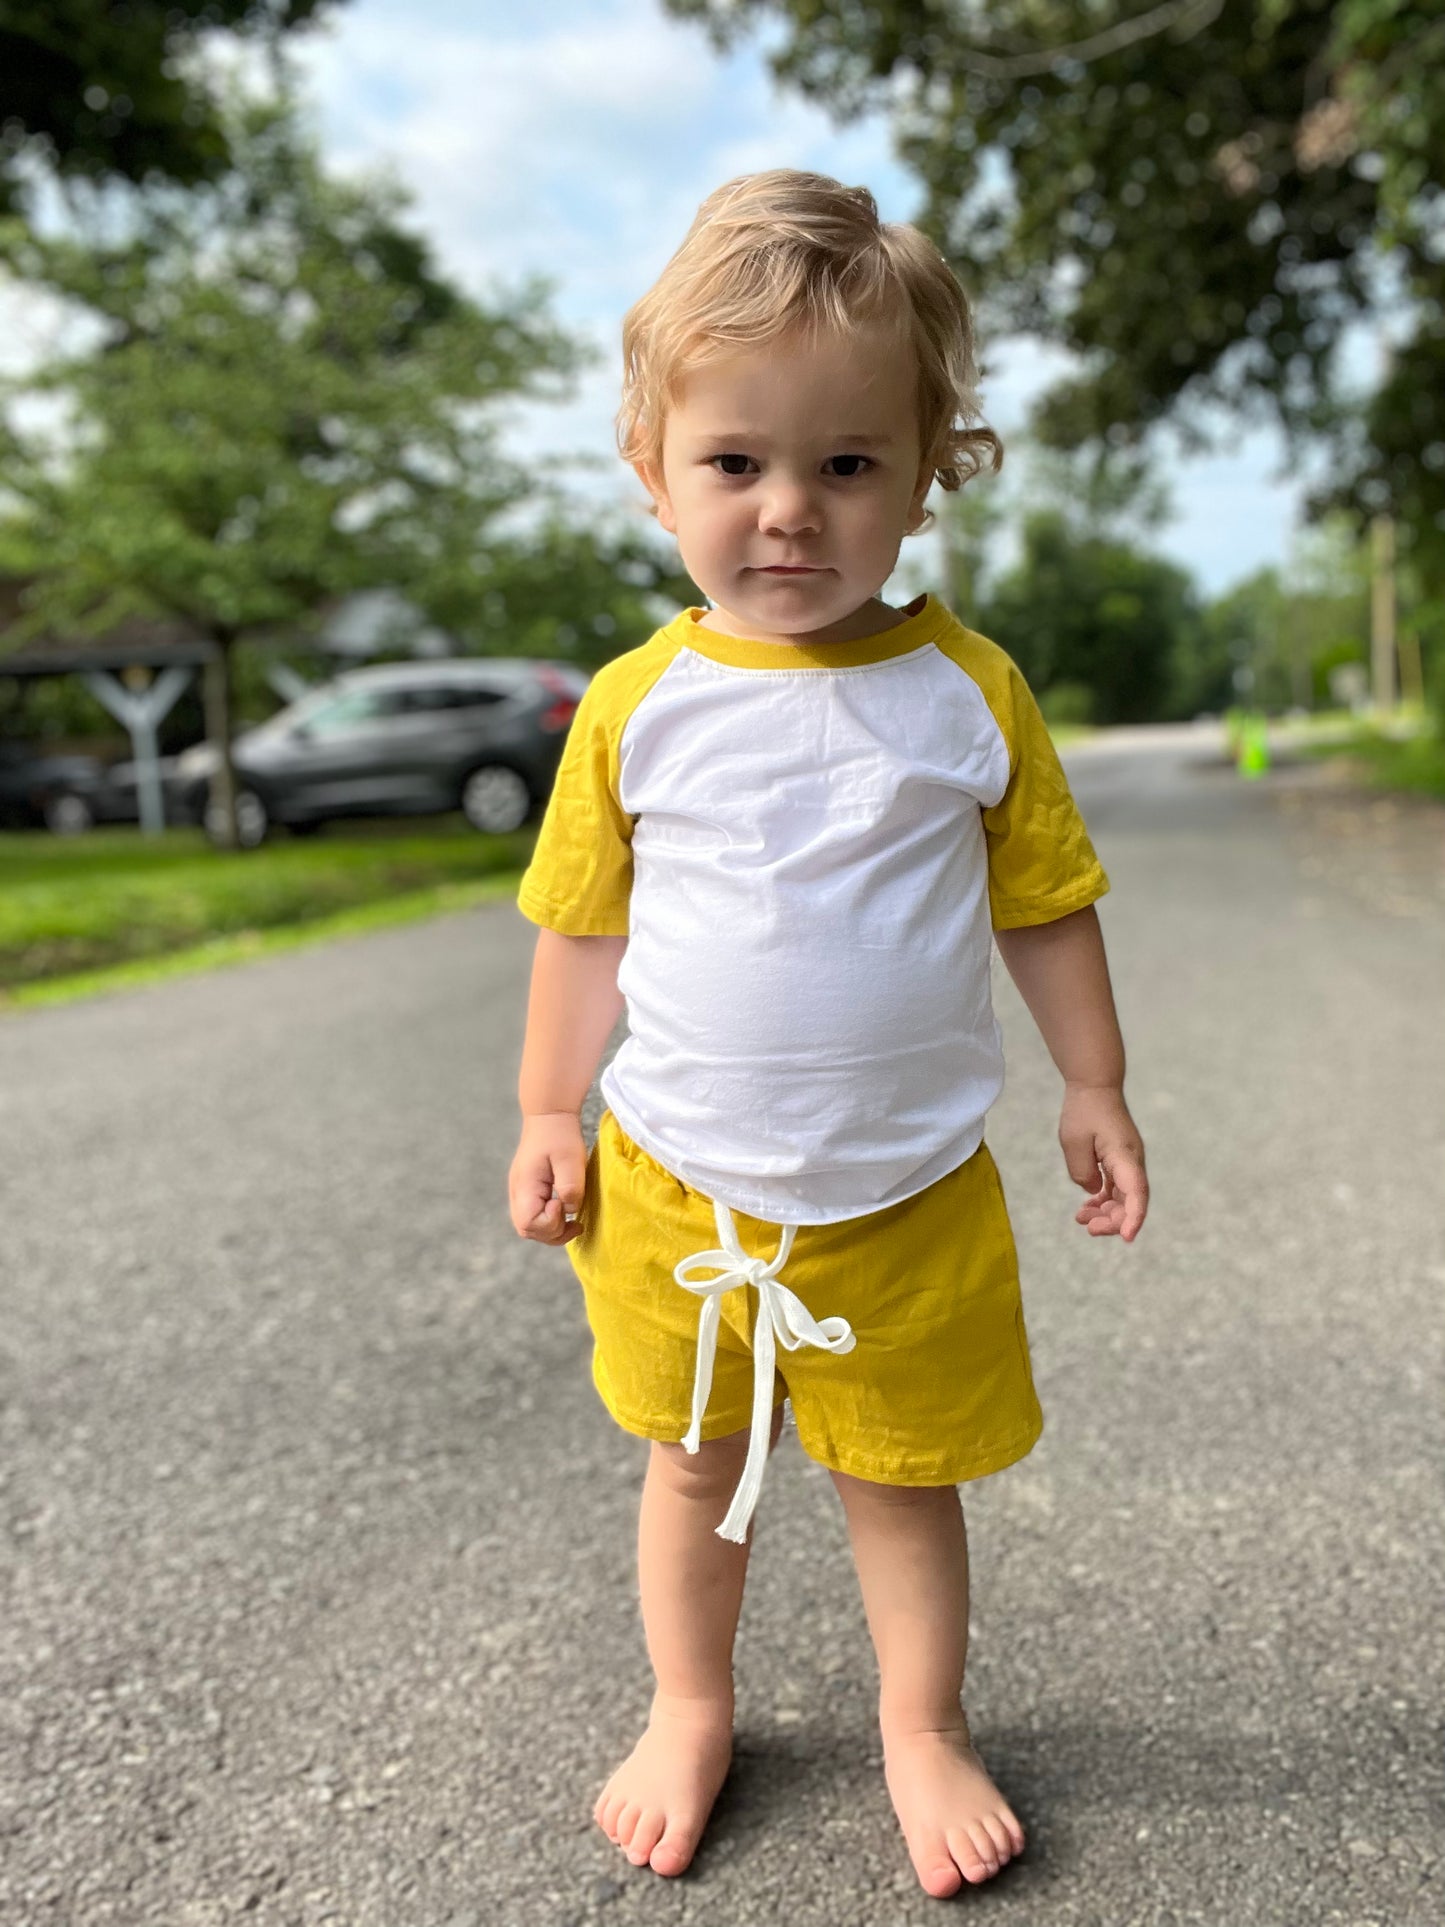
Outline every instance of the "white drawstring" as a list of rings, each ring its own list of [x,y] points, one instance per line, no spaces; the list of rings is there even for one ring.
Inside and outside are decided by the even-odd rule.
[[[721,1248],[698,1252],[680,1262],[673,1271],[676,1282],[701,1298],[691,1426],[681,1442],[690,1455],[699,1450],[702,1421],[711,1391],[722,1294],[740,1285],[754,1284],[760,1298],[754,1332],[754,1393],[750,1436],[743,1474],[717,1535],[742,1544],[760,1492],[769,1446],[776,1343],[791,1351],[809,1344],[834,1354],[850,1352],[857,1338],[841,1315],[815,1320],[795,1294],[776,1278],[790,1252],[797,1226],[784,1225],[778,1251],[770,1262],[748,1257],[740,1244],[728,1206],[714,1199],[713,1204]],[[722,1268],[719,1276],[697,1281],[686,1275],[696,1267]]]

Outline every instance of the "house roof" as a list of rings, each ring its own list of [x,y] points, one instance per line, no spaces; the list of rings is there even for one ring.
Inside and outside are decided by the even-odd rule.
[[[136,664],[157,669],[173,665],[200,666],[215,657],[218,647],[199,626],[179,618],[128,617],[100,635],[78,637],[50,634],[34,636],[18,646],[7,646],[6,634],[24,611],[24,580],[0,578],[0,676],[26,677],[64,674],[91,669],[122,669]]]
[[[122,669],[136,664],[158,670],[171,665],[201,666],[216,657],[219,647],[202,627],[183,618],[131,616],[101,634],[90,636],[40,635],[18,645],[7,645],[7,633],[24,612],[25,579],[0,577],[0,678],[57,675],[93,669]],[[407,635],[418,658],[454,655],[451,639],[425,622],[412,605],[394,591],[379,590],[339,598],[323,610],[324,624],[309,641],[317,651],[338,661],[363,662],[381,648],[392,634]],[[265,640],[254,633],[247,639],[252,646]]]

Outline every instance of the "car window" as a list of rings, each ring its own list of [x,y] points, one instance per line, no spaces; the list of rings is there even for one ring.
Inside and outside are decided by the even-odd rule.
[[[470,706],[478,701],[493,702],[502,699],[499,691],[483,690],[455,684],[417,685],[401,692],[405,712],[411,714],[434,714]]]
[[[400,692],[402,712],[408,715],[437,713],[452,707],[452,691],[445,686],[433,685],[408,688]]]
[[[437,713],[494,704],[504,699],[504,691],[474,684],[448,683],[413,687],[404,692],[404,702],[409,713]]]
[[[311,711],[301,719],[313,737],[324,736],[378,721],[400,712],[399,691],[358,689],[349,691]]]
[[[472,708],[495,704],[504,700],[508,692],[495,688],[477,684],[454,685],[453,698],[457,707]]]

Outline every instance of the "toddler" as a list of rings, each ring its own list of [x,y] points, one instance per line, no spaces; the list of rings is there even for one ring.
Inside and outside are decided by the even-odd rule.
[[[968,1552],[957,1486],[1019,1460],[1040,1436],[1009,1218],[983,1129],[1003,1076],[988,976],[995,941],[1064,1079],[1060,1139],[1070,1176],[1090,1193],[1076,1219],[1091,1235],[1136,1238],[1148,1204],[1143,1149],[1123,1096],[1124,1058],[1095,909],[1107,885],[1032,697],[1010,658],[927,594],[898,610],[879,598],[934,481],[952,491],[1003,456],[997,435],[978,423],[973,330],[965,297],[937,250],[912,226],[880,224],[871,194],[813,174],[778,169],[732,181],[705,200],[681,248],[626,320],[619,441],[710,606],[688,610],[596,673],[575,716],[518,905],[539,926],[520,1078],[522,1130],[508,1185],[516,1232],[567,1249],[585,1295],[597,1391],[620,1427],[651,1441],[639,1525],[639,1597],[656,1688],[647,1729],[600,1794],[594,1818],[632,1864],[675,1876],[689,1865],[731,1759],[733,1647],[762,1472],[789,1400],[802,1449],[829,1469],[841,1498],[878,1665],[887,1783],[919,1882],[940,1898],[993,1875],[1024,1847],[1024,1833],[972,1744],[961,1702],[968,1620]],[[601,1082],[605,1108],[589,1155],[578,1114],[623,1003],[629,1032]]]

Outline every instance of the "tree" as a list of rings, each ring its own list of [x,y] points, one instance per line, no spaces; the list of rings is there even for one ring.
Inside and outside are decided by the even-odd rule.
[[[478,652],[570,659],[592,669],[643,640],[682,604],[698,605],[703,597],[676,559],[652,534],[629,526],[620,517],[592,518],[584,528],[555,513],[522,541],[493,556],[479,595],[475,571],[457,580],[454,594],[439,594],[430,605],[436,620]]]
[[[1102,723],[1149,721],[1170,712],[1177,656],[1187,647],[1199,614],[1186,572],[1162,559],[1141,554],[1126,544],[1074,531],[1063,511],[1045,506],[1024,515],[1022,559],[1001,577],[983,606],[979,626],[1014,657],[1033,688],[1044,696],[1062,686],[1088,692],[1088,719]]]
[[[233,167],[215,188],[137,195],[125,236],[106,239],[99,214],[89,232],[41,236],[12,223],[6,239],[19,274],[73,302],[91,321],[100,345],[73,349],[0,389],[0,401],[55,396],[69,409],[69,430],[58,444],[54,421],[10,410],[0,429],[0,476],[12,510],[0,527],[0,569],[32,580],[27,619],[7,640],[61,625],[98,632],[128,613],[179,613],[204,626],[220,651],[207,686],[207,732],[223,753],[216,791],[234,831],[234,779],[229,760],[231,652],[242,638],[307,628],[325,603],[363,587],[392,586],[434,619],[446,620],[533,579],[529,541],[516,525],[518,510],[548,506],[547,487],[503,457],[498,445],[498,406],[517,396],[554,394],[580,356],[545,314],[546,289],[537,281],[488,305],[467,299],[433,270],[424,245],[405,228],[399,190],[330,182],[285,104],[238,109],[230,136]]]
[[[949,607],[966,622],[981,603],[990,542],[1004,519],[1005,510],[996,489],[981,474],[963,489],[949,494],[940,491],[934,505],[942,549],[944,598]]]
[[[1176,656],[1175,701],[1181,713],[1218,712],[1240,703],[1273,711],[1295,704],[1310,705],[1311,689],[1302,606],[1291,601],[1275,568],[1265,567],[1251,574],[1208,603],[1202,612],[1198,632]]]
[[[1043,396],[1033,426],[1042,439],[1066,449],[1095,441],[1126,450],[1166,417],[1196,447],[1206,442],[1198,407],[1220,401],[1240,415],[1274,415],[1294,448],[1310,440],[1332,449],[1332,481],[1310,498],[1311,513],[1344,510],[1361,530],[1376,511],[1393,509],[1401,541],[1437,594],[1445,576],[1445,23],[1437,0],[1139,0],[872,0],[666,0],[675,15],[703,20],[723,45],[768,18],[784,25],[770,58],[777,75],[848,119],[876,107],[893,115],[900,150],[927,192],[921,219],[975,294],[984,330],[1029,331],[1075,351],[1085,366]],[[1337,351],[1347,322],[1388,318],[1401,335],[1389,373],[1367,402],[1346,388]]]
[[[0,0],[0,71],[5,77],[4,121],[0,128],[0,212],[24,199],[27,179],[36,165],[65,179],[99,180],[114,176],[137,183],[158,174],[183,183],[215,179],[228,163],[224,110],[207,72],[195,56],[201,37],[224,29],[235,35],[273,40],[309,23],[331,0],[129,0],[122,6],[106,0]]]

